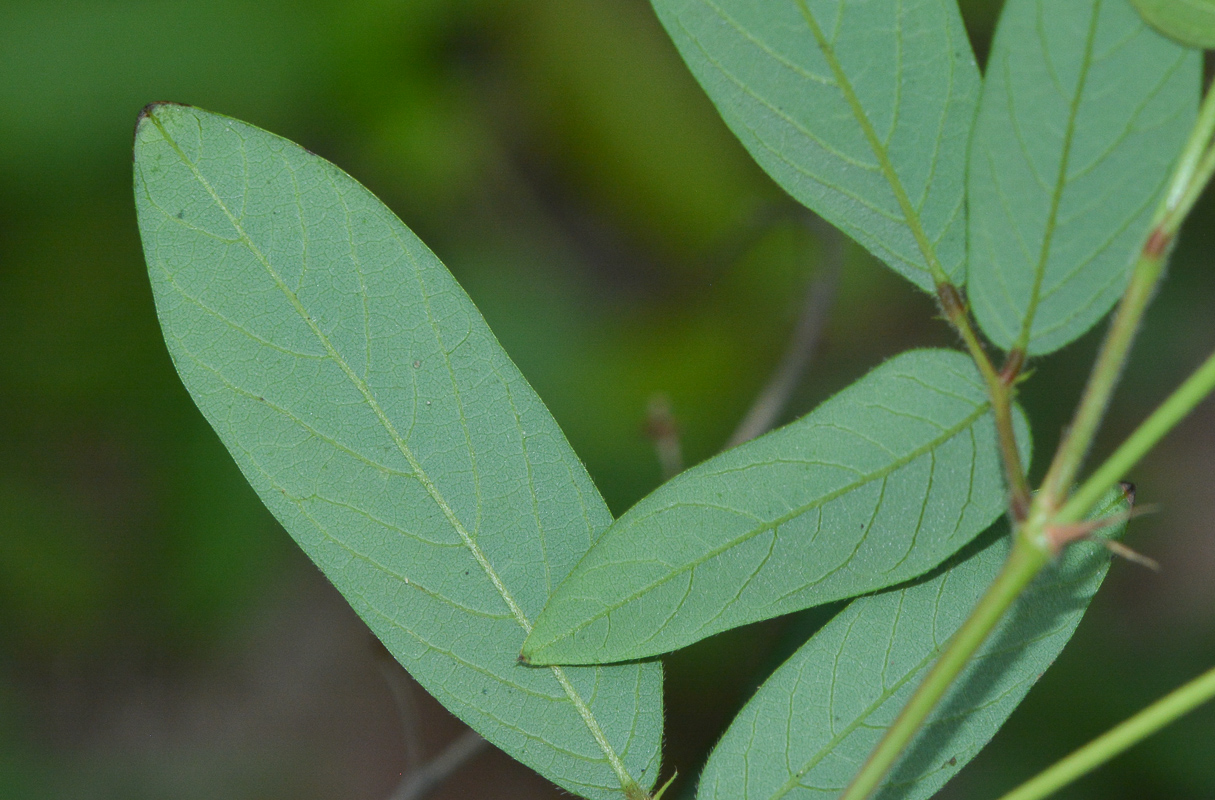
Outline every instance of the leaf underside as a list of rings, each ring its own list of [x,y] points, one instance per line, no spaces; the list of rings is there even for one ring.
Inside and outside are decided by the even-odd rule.
[[[157,309],[171,355],[187,388],[264,502],[400,662],[441,703],[496,745],[566,789],[596,800],[651,786],[657,773],[662,725],[661,668],[658,663],[538,670],[517,664],[517,652],[546,598],[611,521],[608,509],[549,413],[501,348],[464,292],[434,255],[377,198],[335,166],[288,141],[241,122],[188,107],[159,103],[141,114],[135,149],[136,204]]]
[[[969,295],[977,321],[987,335],[1002,348],[1024,347],[1031,356],[1053,351],[1082,335],[1108,311],[1125,289],[1134,260],[1172,165],[1195,118],[1200,87],[1201,55],[1169,40],[1147,26],[1125,0],[1007,0],[995,37],[971,148],[969,183]]]
[[[653,0],[654,8],[687,63],[728,124],[759,164],[793,197],[831,222],[922,289],[934,291],[933,262],[958,285],[965,281],[965,152],[979,91],[979,74],[955,3],[938,0],[872,0],[862,3],[839,0]]]
[[[765,682],[732,723],[710,757],[701,779],[697,800],[827,800],[838,796],[895,718],[951,636],[959,628],[1002,567],[1012,544],[1006,523],[1000,522],[948,569],[906,588],[858,599],[827,624]],[[932,796],[988,742],[1068,642],[1108,570],[1109,556],[1100,545],[1086,542],[1073,546],[1031,584],[948,692],[874,797],[878,800],[924,800]],[[1128,508],[1113,493],[1103,504],[1105,515]],[[1125,523],[1101,532],[1114,536]]]
[[[891,586],[928,572],[986,529],[1004,511],[1005,495],[992,418],[983,382],[968,357],[950,350],[926,350],[907,352],[887,362],[798,421],[720,455],[672,479],[624,514],[600,539],[548,601],[522,651],[533,663],[588,663],[640,658],[672,650],[729,628]],[[1016,421],[1022,448],[1028,454],[1028,430],[1018,410]]]

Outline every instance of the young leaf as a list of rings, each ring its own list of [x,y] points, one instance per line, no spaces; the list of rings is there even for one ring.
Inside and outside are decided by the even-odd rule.
[[[721,630],[894,585],[931,570],[985,529],[1005,508],[1005,493],[994,428],[984,384],[968,357],[946,350],[911,351],[889,361],[800,420],[718,456],[672,479],[623,515],[596,544],[553,595],[523,647],[524,657],[535,663],[590,663],[642,658],[681,647]],[[1018,413],[1019,437],[1028,451],[1028,430]]]
[[[730,127],[758,162],[787,192],[858,241],[899,273],[929,292],[945,276],[959,285],[965,280],[965,154],[979,90],[979,73],[954,0],[872,0],[862,3],[838,0],[653,0],[654,8],[687,63]]]
[[[661,667],[656,663],[604,668],[534,669],[516,663],[519,647],[549,593],[612,520],[607,508],[550,414],[502,350],[473,305],[438,259],[374,196],[335,166],[288,141],[239,121],[187,107],[158,103],[142,113],[135,138],[135,185],[139,222],[160,321],[182,381],[265,503],[394,655],[429,692],[490,741],[561,786],[588,798],[640,797],[656,776],[661,734]]]
[[[1031,355],[1048,353],[1079,337],[1107,312],[1124,290],[1134,258],[1173,163],[1195,118],[1200,87],[1201,55],[1170,41],[1147,26],[1125,0],[1074,0],[1065,4],[1043,0],[1007,0],[999,25],[987,70],[970,157],[969,190],[969,294],[977,320],[988,336],[1003,348],[1021,347]]]
[[[855,600],[776,671],[738,715],[710,757],[702,776],[697,800],[761,800],[835,798],[843,790],[1000,569],[1011,547],[1006,523],[998,523],[966,559],[913,586]],[[875,796],[878,800],[920,800],[931,797],[987,743],[1068,642],[1109,567],[1109,555],[1096,543],[1079,543],[1036,579],[1010,610],[1004,621],[960,676]],[[1104,505],[1106,514],[1127,510],[1127,505],[1111,496]],[[1107,536],[1120,531],[1125,522],[1100,532]]]

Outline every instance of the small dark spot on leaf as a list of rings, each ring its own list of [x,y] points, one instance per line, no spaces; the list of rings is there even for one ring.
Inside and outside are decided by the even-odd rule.
[[[957,758],[955,757],[951,757],[948,762],[947,762],[949,766],[956,766],[957,762]]]
[[[176,215],[175,215],[177,219],[184,219],[184,208],[183,210],[179,210]]]
[[[413,367],[416,368],[420,368],[421,364],[421,360],[415,360],[413,363]]]
[[[259,396],[258,395],[257,400],[261,402],[265,402],[265,398],[263,396]]]
[[[469,575],[469,571],[467,569],[464,573],[464,575]]]

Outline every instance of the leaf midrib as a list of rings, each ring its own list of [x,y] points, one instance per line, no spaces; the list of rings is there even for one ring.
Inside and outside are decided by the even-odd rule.
[[[1070,103],[1059,167],[1052,195],[1038,260],[1035,269],[1030,298],[1014,348],[1023,350],[1028,346],[1031,336],[1033,323],[1041,297],[1041,291],[1064,190],[1070,182],[1067,177],[1074,135],[1079,109],[1091,66],[1098,19],[1100,15],[1102,0],[1097,0],[1094,4],[1076,88]],[[1012,88],[1008,75],[1009,65],[1007,57],[1004,62],[1005,84],[1008,88],[1010,105],[1012,101]],[[1038,8],[1038,23],[1041,23],[1041,4]],[[1045,51],[1047,42],[1041,41]],[[1013,124],[1017,124],[1014,115]]]
[[[857,714],[853,720],[809,758],[798,771],[772,793],[767,800],[778,800],[799,786],[803,786],[802,779],[843,741],[848,737],[915,676],[916,676],[943,651],[945,644],[937,644],[929,653],[892,685],[883,689],[876,700]],[[851,626],[845,637],[851,634]],[[838,668],[834,674],[838,675]]]
[[[598,620],[634,601],[658,587],[703,564],[723,553],[814,509],[819,508],[848,493],[885,477],[937,448],[971,426],[990,409],[989,400],[976,405],[975,410],[953,427],[944,430],[936,437],[907,454],[893,460],[881,469],[865,474],[848,484],[789,511],[769,522],[751,529],[712,550],[692,563],[686,564],[637,590],[627,597],[607,606],[538,648],[532,649],[532,655],[536,656],[536,650],[551,646],[560,640],[569,638]],[[864,542],[869,530],[861,538],[860,543]]]
[[[170,135],[152,109],[144,117],[155,125],[165,141],[174,151],[229,221],[245,246],[255,257],[296,312],[313,333],[328,355],[363,397],[400,453],[405,457],[416,477],[453,527],[492,583],[525,634],[530,634],[532,625],[479,546],[468,532],[400,435],[366,384],[352,369],[267,259],[208,181]],[[611,745],[594,715],[570,682],[562,667],[553,665],[549,668],[604,754],[626,793],[637,784]]]
[[[952,284],[952,280],[942,266],[931,241],[924,230],[918,213],[911,201],[889,157],[886,147],[881,141],[834,51],[805,0],[794,0],[814,37],[820,50],[831,69],[839,88],[849,105],[871,149],[878,160],[882,173],[890,187],[904,215],[904,219],[924,258],[930,274],[936,284]]]

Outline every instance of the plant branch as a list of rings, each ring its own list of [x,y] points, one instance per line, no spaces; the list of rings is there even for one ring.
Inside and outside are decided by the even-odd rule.
[[[1215,92],[1208,90],[1202,109],[1172,176],[1168,188],[1153,218],[1148,234],[1134,265],[1129,285],[1116,311],[1072,421],[1061,442],[1037,500],[1050,509],[1058,508],[1069,491],[1108,407],[1142,318],[1163,273],[1172,244],[1183,221],[1215,170],[1215,150],[1212,146],[1212,137],[1215,132]]]
[[[1156,701],[1150,706],[1063,759],[1019,787],[1001,797],[1000,800],[1040,800],[1089,772],[1168,724],[1215,697],[1215,668]]]
[[[1021,592],[1051,559],[1051,553],[1039,545],[1036,538],[1018,534],[1014,538],[1013,548],[1003,568],[960,629],[953,636],[941,655],[842,795],[839,800],[864,800],[876,789],[975,652],[983,643]]]
[[[823,225],[826,252],[822,264],[806,290],[801,312],[792,336],[776,369],[727,442],[724,449],[735,447],[766,432],[775,424],[804,375],[811,361],[836,294],[845,253],[843,236],[831,226]]]
[[[1135,431],[1071,496],[1054,518],[1057,523],[1070,523],[1082,519],[1100,499],[1107,490],[1121,480],[1128,470],[1132,467],[1197,405],[1215,390],[1215,354],[1211,354],[1199,368],[1166,399]]]
[[[470,760],[488,747],[488,742],[473,730],[467,730],[451,743],[438,755],[421,766],[408,772],[396,790],[391,796],[389,800],[420,800],[428,795]]]
[[[1012,410],[1016,381],[1025,358],[1024,351],[1016,349],[1010,352],[1004,368],[997,372],[981,343],[971,323],[968,310],[960,292],[952,283],[941,283],[936,286],[938,299],[948,321],[960,335],[986,384],[995,420],[1001,458],[1009,493],[1009,505],[1014,521],[1025,519],[1030,503],[1030,491],[1016,441]]]

